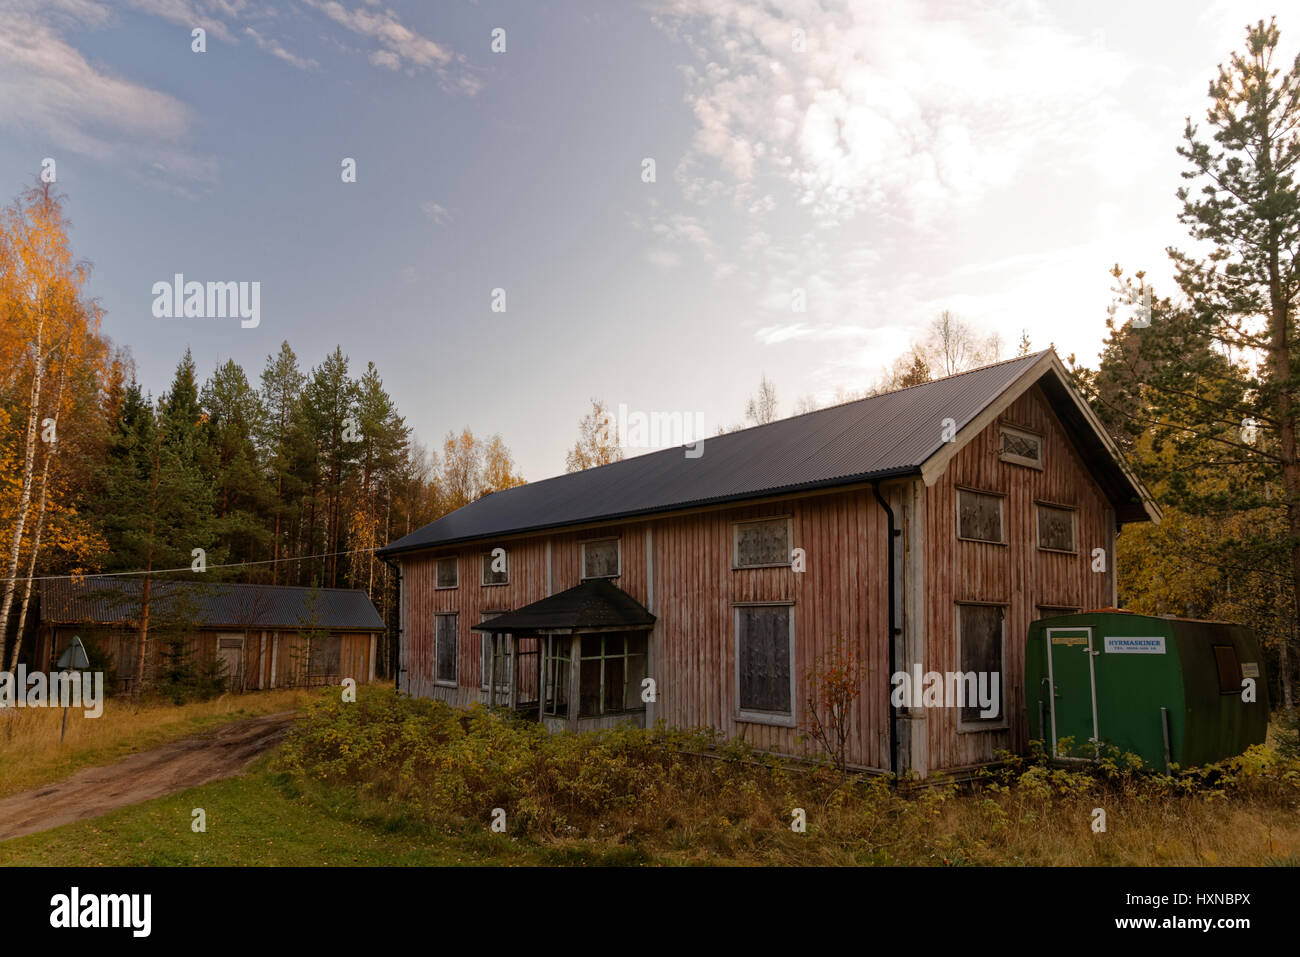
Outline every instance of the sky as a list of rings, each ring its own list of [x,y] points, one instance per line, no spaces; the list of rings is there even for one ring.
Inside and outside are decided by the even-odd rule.
[[[74,252],[95,265],[89,289],[107,311],[101,331],[132,352],[141,384],[159,394],[188,346],[203,377],[231,357],[255,380],[285,339],[308,369],[340,345],[357,376],[372,361],[420,442],[434,448],[451,429],[502,435],[529,481],[559,474],[593,396],[633,411],[689,414],[714,428],[738,422],[762,375],[774,383],[783,415],[805,396],[821,402],[871,384],[945,308],[1013,351],[1019,338],[1095,363],[1115,285],[1109,269],[1145,270],[1158,295],[1173,293],[1167,247],[1190,245],[1177,217],[1183,162],[1176,153],[1187,118],[1203,123],[1208,82],[1243,40],[1246,26],[1277,9],[1243,2],[877,2],[688,0],[386,3],[367,0],[0,0],[0,201],[31,185],[49,158],[68,204]],[[155,283],[185,281],[259,283],[259,319],[155,316]],[[1284,54],[1294,57],[1300,24],[1279,16]]]

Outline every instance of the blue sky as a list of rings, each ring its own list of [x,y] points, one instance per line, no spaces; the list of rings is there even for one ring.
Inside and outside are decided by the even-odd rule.
[[[1240,46],[1245,24],[1275,12],[1253,3],[844,3],[807,0],[624,3],[584,2],[379,3],[319,0],[0,0],[0,196],[14,196],[52,156],[74,225],[74,249],[96,265],[90,287],[107,309],[104,332],[133,351],[141,382],[158,393],[188,345],[204,375],[232,356],[254,378],[285,338],[307,368],[339,343],[359,373],[373,360],[422,443],[435,447],[450,428],[502,434],[529,480],[558,473],[592,395],[635,409],[702,412],[709,425],[737,422],[762,373],[774,381],[785,414],[805,394],[822,399],[869,384],[943,308],[1013,346],[1024,328],[1035,345],[1094,358],[1103,335],[1112,263],[1146,271],[1168,293],[1167,245],[1187,245],[1175,212],[1183,118],[1201,119],[1214,67]],[[151,286],[180,272],[189,280],[261,282],[261,324],[246,330],[234,319],[155,319]],[[1300,17],[1279,20],[1291,56]],[[207,52],[191,52],[191,28],[207,29]],[[356,158],[357,183],[341,182],[342,158]],[[506,312],[491,311],[492,289],[506,290]],[[656,182],[642,182],[644,158],[656,160]],[[805,290],[807,311],[792,311],[793,290]],[[505,30],[505,53],[490,49],[495,28]]]

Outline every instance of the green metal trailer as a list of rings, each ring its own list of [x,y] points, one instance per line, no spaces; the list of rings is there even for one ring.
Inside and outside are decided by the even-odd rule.
[[[1031,738],[1044,741],[1052,758],[1093,761],[1106,746],[1139,756],[1145,765],[1158,768],[1199,766],[1234,756],[1265,739],[1269,711],[1263,661],[1256,638],[1247,628],[1233,623],[1144,616],[1108,609],[1042,619],[1033,623],[1028,632],[1025,660],[1026,709]]]

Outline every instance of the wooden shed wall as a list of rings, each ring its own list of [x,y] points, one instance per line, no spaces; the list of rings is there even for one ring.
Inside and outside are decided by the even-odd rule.
[[[1025,636],[1041,605],[1093,608],[1110,604],[1114,571],[1113,518],[1109,504],[1038,386],[1016,400],[996,421],[957,453],[940,479],[925,491],[925,509],[926,671],[960,671],[956,611],[959,602],[996,603],[1005,606],[1004,704],[1010,726],[1005,730],[960,731],[957,709],[928,709],[928,764],[931,769],[953,769],[994,760],[997,749],[1021,750],[1027,746],[1023,680]],[[957,534],[957,489],[961,487],[1003,493],[1007,545],[959,541]],[[1039,502],[1076,507],[1076,555],[1056,553],[1037,548],[1035,506]],[[1042,470],[1001,461],[999,424],[1018,425],[1044,435],[1044,466]],[[1092,572],[1092,550],[1107,549],[1106,573]]]

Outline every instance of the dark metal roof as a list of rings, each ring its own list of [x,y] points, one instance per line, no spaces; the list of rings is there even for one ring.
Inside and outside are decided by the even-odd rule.
[[[379,554],[392,554],[496,536],[632,517],[677,509],[725,503],[916,473],[944,444],[945,419],[958,432],[1014,385],[1026,389],[1032,382],[1021,382],[1042,361],[1041,371],[1060,364],[1049,350],[899,390],[706,439],[699,457],[689,458],[681,446],[489,494],[386,546]]]
[[[200,627],[261,628],[282,630],[316,628],[332,631],[383,631],[385,624],[364,590],[238,584],[156,579],[151,584],[150,617],[159,623],[184,622]],[[40,619],[45,622],[126,624],[140,619],[143,577],[88,576],[79,580],[63,579],[43,581],[40,587]]]
[[[474,631],[501,633],[564,633],[621,628],[632,630],[650,628],[656,620],[654,615],[627,593],[606,579],[587,580],[572,588],[493,618],[473,627]]]

